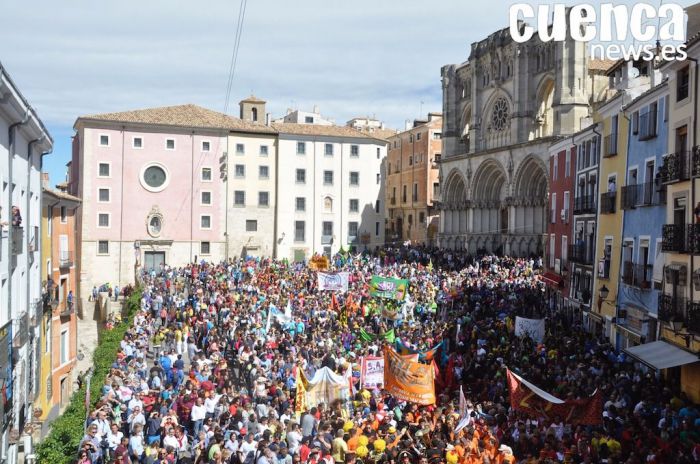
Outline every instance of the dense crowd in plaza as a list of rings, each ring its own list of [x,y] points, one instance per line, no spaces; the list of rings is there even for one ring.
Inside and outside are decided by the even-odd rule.
[[[201,263],[144,274],[142,306],[125,336],[95,410],[90,414],[79,453],[79,463],[173,463],[178,462],[263,464],[376,462],[447,463],[680,463],[700,461],[700,412],[682,393],[666,386],[658,373],[646,369],[547,305],[538,259],[516,259],[485,256],[476,259],[454,252],[417,248],[401,248],[357,255],[336,255],[330,262],[331,270],[350,272],[347,293],[318,290],[316,272],[306,265],[267,260],[239,260],[226,263]],[[382,354],[385,345],[400,344],[419,354],[440,346],[433,357],[437,402],[424,406],[396,399],[381,388],[364,389],[358,375],[361,357]],[[506,367],[559,399],[580,399],[601,391],[604,401],[597,426],[571,423],[564,417],[527,414],[510,406]],[[299,411],[297,388],[301,370],[308,379],[325,367],[342,376],[352,369],[353,389],[348,401],[335,401]],[[372,275],[409,279],[408,296],[393,318],[385,317],[384,302],[370,295],[369,284]],[[514,336],[514,317],[546,318],[547,330],[542,343]],[[291,309],[291,319],[268,317],[272,308]],[[467,415],[460,405],[460,389],[469,403]],[[383,336],[393,329],[392,340]]]

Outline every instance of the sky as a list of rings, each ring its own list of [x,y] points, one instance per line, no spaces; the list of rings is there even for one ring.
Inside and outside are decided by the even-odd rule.
[[[442,111],[440,66],[467,61],[471,44],[508,25],[508,11],[513,1],[491,0],[352,0],[248,0],[228,113],[238,116],[238,101],[253,93],[267,101],[267,111],[280,118],[290,108],[310,111],[317,104],[322,114],[341,124],[356,116],[374,116],[393,128],[403,128],[406,120],[412,120],[433,111]],[[132,0],[110,1],[78,0],[6,0],[2,6],[4,20],[0,32],[0,61],[48,128],[55,141],[54,152],[44,160],[53,184],[64,180],[74,122],[81,115],[192,103],[218,111],[224,111],[231,55],[233,50],[240,0]],[[695,2],[680,0],[679,4],[686,6]],[[649,0],[654,6],[663,0]],[[632,0],[614,3],[635,4]]]

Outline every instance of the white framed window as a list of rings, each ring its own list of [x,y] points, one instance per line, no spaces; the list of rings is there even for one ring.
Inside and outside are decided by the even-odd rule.
[[[299,212],[303,212],[306,211],[306,198],[304,197],[296,197],[295,200],[295,211]]]
[[[305,184],[306,182],[306,170],[304,169],[296,169],[296,183],[299,184]]]
[[[360,178],[359,172],[353,171],[352,170],[349,174],[349,182],[350,186],[359,186],[359,176]]]
[[[553,269],[555,264],[555,259],[556,239],[556,235],[554,234],[550,234],[549,251],[549,266],[552,270]]]
[[[100,228],[109,228],[110,226],[110,213],[98,213],[97,218],[97,227]]]
[[[157,163],[151,163],[144,166],[140,173],[140,181],[143,188],[151,192],[159,192],[164,190],[169,184],[170,176],[167,168],[163,164]]]
[[[165,144],[165,149],[170,151],[175,150],[175,139],[167,138]]]
[[[245,191],[241,191],[239,190],[234,192],[234,206],[245,206]]]
[[[212,203],[212,195],[211,191],[201,191],[200,194],[200,205],[205,206],[210,206]]]
[[[262,156],[268,156],[269,152],[269,147],[266,145],[260,145],[259,155]]]
[[[305,242],[305,221],[295,221],[295,232],[294,241],[297,242]]]
[[[106,178],[110,178],[111,176],[111,163],[107,162],[100,162],[98,165],[98,177]]]
[[[323,184],[329,186],[333,185],[333,179],[334,175],[333,171],[327,170],[323,172]]]
[[[551,222],[552,224],[556,223],[557,205],[557,197],[556,193],[552,193],[551,198]]]
[[[132,148],[135,149],[143,149],[143,138],[141,137],[134,136],[132,139]]]
[[[234,176],[237,178],[245,178],[245,165],[241,164],[236,164],[235,167],[234,172]]]
[[[265,191],[262,191],[258,192],[258,206],[261,207],[268,207],[269,205],[269,192]]]
[[[209,255],[210,253],[210,242],[206,241],[204,241],[200,243],[200,254],[203,255]]]
[[[306,146],[305,142],[297,142],[297,154],[300,155],[305,155],[306,153]]]
[[[350,199],[349,202],[349,212],[352,213],[358,213],[359,211],[359,200],[357,199]]]
[[[68,329],[62,329],[60,336],[60,361],[61,365],[68,363],[69,357],[69,342]]]
[[[98,191],[98,202],[104,203],[108,203],[110,202],[111,190],[110,188],[99,188]]]
[[[569,210],[570,198],[570,194],[569,190],[564,192],[563,201],[563,208],[562,208],[564,212],[563,219],[564,223],[568,223],[569,221]]]
[[[262,179],[269,179],[269,166],[265,165],[260,165],[259,168],[259,178]]]
[[[359,226],[358,222],[352,221],[353,222],[348,222],[348,242],[354,242],[357,238]]]
[[[237,143],[236,146],[236,154],[239,155],[243,155],[245,152],[245,145],[241,143]]]
[[[552,175],[552,179],[553,181],[557,181],[558,175],[558,157],[559,159],[558,153],[553,155],[553,162]]]
[[[105,147],[109,147],[110,145],[110,136],[107,134],[99,134],[99,142],[100,146]]]
[[[350,156],[353,157],[359,157],[359,146],[357,145],[351,145],[350,150]]]
[[[567,178],[572,174],[570,174],[571,162],[571,152],[570,150],[566,150],[565,159],[565,171],[564,175],[566,179]]]
[[[201,181],[204,182],[212,182],[212,168],[210,167],[204,167],[202,168],[201,169]]]
[[[257,232],[258,229],[257,220],[246,220],[246,232]]]
[[[201,151],[204,152],[210,152],[210,150],[211,146],[210,141],[206,140],[201,142]]]
[[[99,241],[98,240],[97,254],[100,255],[108,255],[109,253],[109,241],[103,240]]]
[[[334,153],[333,144],[329,143],[326,143],[325,146],[324,151],[324,155],[327,156],[333,156]]]
[[[211,220],[211,216],[209,215],[201,215],[200,218],[200,228],[206,230],[207,230],[211,229],[212,225]]]

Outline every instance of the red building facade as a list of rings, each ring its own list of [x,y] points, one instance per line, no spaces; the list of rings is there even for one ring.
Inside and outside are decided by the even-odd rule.
[[[573,241],[573,220],[576,156],[576,147],[573,137],[568,137],[549,147],[549,190],[547,224],[547,238],[546,242],[543,280],[547,283],[550,308],[563,308],[564,300],[569,294],[570,255],[572,251]]]

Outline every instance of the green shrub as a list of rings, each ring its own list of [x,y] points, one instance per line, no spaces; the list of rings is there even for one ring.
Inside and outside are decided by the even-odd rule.
[[[85,405],[86,382],[80,389],[73,393],[69,404],[61,416],[52,422],[50,432],[36,448],[37,462],[56,464],[68,464],[76,461],[78,447],[84,434],[84,426],[87,415]],[[92,408],[101,396],[101,390],[111,366],[116,359],[116,354],[125,333],[132,324],[133,318],[140,305],[141,289],[136,289],[132,295],[127,299],[125,306],[126,311],[121,323],[117,325],[111,330],[102,330],[99,335],[99,341],[93,355],[93,375],[91,381],[90,395]]]

